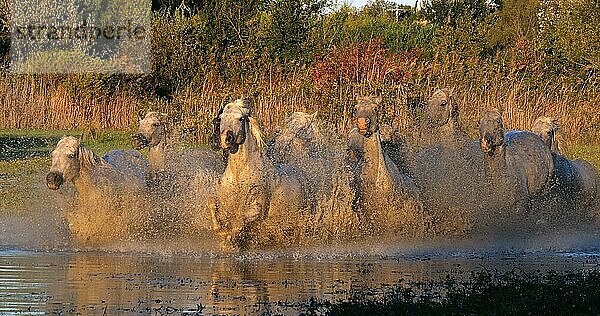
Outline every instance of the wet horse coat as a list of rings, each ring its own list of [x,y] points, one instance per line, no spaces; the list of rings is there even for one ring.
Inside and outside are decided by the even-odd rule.
[[[301,222],[301,217],[306,211],[306,196],[303,184],[295,169],[285,166],[274,166],[264,154],[264,142],[256,121],[251,116],[251,111],[247,101],[239,99],[226,105],[215,119],[214,147],[218,147],[227,152],[228,159],[225,171],[221,178],[218,186],[217,201],[212,209],[213,227],[223,239],[223,249],[245,248],[257,243],[259,239],[270,239],[274,242],[293,243],[299,238],[297,229]]]
[[[356,159],[354,181],[356,195],[353,206],[360,219],[364,233],[371,235],[390,234],[421,235],[427,225],[420,200],[418,190],[410,178],[406,175],[401,173],[398,168],[383,150],[377,117],[377,110],[381,101],[381,97],[358,97],[356,106],[355,121],[356,127],[349,134],[348,153]]]
[[[76,242],[79,246],[104,244],[121,240],[135,239],[144,237],[146,213],[147,208],[144,192],[144,176],[148,169],[148,165],[141,155],[134,151],[113,151],[108,153],[103,157],[98,157],[89,149],[82,145],[79,139],[72,137],[63,137],[58,143],[52,154],[52,165],[46,179],[47,187],[53,190],[58,190],[65,181],[73,183],[77,192],[76,209],[71,211],[67,215],[69,227]]]
[[[214,196],[217,182],[224,169],[223,158],[208,149],[197,149],[177,150],[168,115],[156,112],[149,112],[139,124],[138,133],[132,135],[132,146],[139,150],[148,147],[148,155],[151,168],[147,175],[147,188],[156,208],[153,215],[157,236],[172,236],[182,233],[197,232],[203,234],[209,231],[211,226],[205,224],[210,216],[206,206]]]

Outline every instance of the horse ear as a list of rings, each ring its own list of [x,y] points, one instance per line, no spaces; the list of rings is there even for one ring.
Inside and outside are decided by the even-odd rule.
[[[452,96],[453,96],[455,88],[455,86],[450,87],[452,88],[444,88],[440,90],[442,91],[446,94],[448,98]]]
[[[211,146],[214,151],[216,151],[220,150],[220,128],[221,120],[220,116],[223,112],[224,107],[223,109],[222,107],[218,112],[217,116],[214,118],[212,122],[213,126],[213,131],[211,137]]]
[[[168,119],[168,114],[164,113],[159,113],[159,119],[162,123],[166,123]]]
[[[381,95],[379,95],[373,98],[373,99],[376,104],[379,105],[381,104],[383,100]]]

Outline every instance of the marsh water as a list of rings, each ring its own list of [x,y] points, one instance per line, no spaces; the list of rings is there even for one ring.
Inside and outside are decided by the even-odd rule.
[[[219,251],[218,242],[215,238],[196,236],[167,241],[119,242],[100,247],[79,248],[73,245],[63,213],[73,192],[68,187],[58,192],[51,192],[45,188],[44,177],[49,161],[37,154],[3,162],[0,175],[0,315],[70,314],[97,315],[144,314],[155,315],[180,314],[301,314],[314,307],[313,300],[335,302],[345,301],[355,298],[377,298],[400,284],[417,288],[421,282],[439,283],[440,297],[444,296],[442,283],[446,280],[468,280],[475,273],[483,271],[528,271],[537,273],[600,270],[600,239],[593,234],[567,233],[548,236],[523,236],[511,241],[484,240],[468,241],[447,240],[423,244],[370,241],[226,254]]]
[[[600,251],[564,252],[560,251],[479,253],[475,252],[413,253],[391,252],[387,254],[346,253],[317,250],[308,252],[272,253],[250,253],[242,255],[226,256],[212,254],[176,255],[137,253],[79,252],[47,252],[6,249],[0,252],[0,314],[12,314],[79,313],[89,315],[197,313],[210,314],[296,314],[304,312],[309,308],[311,298],[333,301],[347,300],[355,295],[368,296],[379,296],[401,280],[408,282],[442,281],[447,277],[459,280],[469,278],[471,272],[486,270],[510,271],[514,269],[529,271],[582,271],[600,268]]]

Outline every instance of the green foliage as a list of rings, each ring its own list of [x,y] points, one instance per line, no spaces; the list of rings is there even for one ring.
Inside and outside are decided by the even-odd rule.
[[[561,59],[567,61],[571,66],[578,67],[589,67],[597,70],[600,69],[600,0],[587,1],[543,0],[540,6],[540,26],[543,37],[546,42],[547,53],[559,58],[553,60],[560,63]]]
[[[426,3],[422,12],[413,13],[406,7],[407,16],[396,16],[397,5],[385,0],[374,0],[360,10],[347,5],[336,7],[324,0],[160,0],[153,2],[152,29],[152,73],[144,75],[68,75],[44,81],[44,87],[58,85],[78,102],[83,98],[105,101],[115,96],[127,95],[127,100],[134,100],[133,110],[121,112],[142,114],[153,104],[158,104],[172,115],[198,127],[211,129],[206,113],[198,113],[199,106],[210,107],[226,98],[257,94],[263,102],[281,105],[276,114],[270,113],[267,125],[275,123],[285,111],[316,107],[328,118],[339,119],[338,114],[345,117],[350,94],[379,92],[394,102],[394,110],[406,108],[406,98],[430,93],[432,88],[455,85],[461,91],[464,104],[474,98],[488,106],[511,106],[523,128],[532,115],[548,114],[561,115],[573,138],[591,140],[600,135],[596,106],[600,89],[598,74],[600,63],[600,0],[431,0]],[[72,63],[64,56],[46,55],[40,65],[46,66],[53,62]],[[25,107],[16,94],[7,94],[7,108]],[[480,104],[468,104],[465,117],[477,115]],[[16,78],[2,78],[7,86],[15,87]],[[12,116],[12,127],[21,126],[18,116]],[[120,124],[127,124],[132,118],[119,118]],[[46,103],[39,101],[40,109],[46,109]],[[29,96],[26,84],[22,84],[24,93]],[[337,108],[330,113],[321,109]],[[57,90],[48,88],[46,93]]]
[[[282,59],[287,60],[301,58],[305,56],[309,56],[312,49],[309,45],[305,45],[312,29],[316,26],[317,18],[322,11],[326,4],[326,0],[273,0],[269,2],[269,9],[271,16],[270,35],[267,39],[267,49],[275,59]]]
[[[495,13],[496,22],[488,35],[488,40],[491,47],[500,47],[504,48],[516,45],[523,45],[523,42],[530,42],[535,41],[538,31],[538,22],[537,17],[539,0],[503,0],[502,9]]]
[[[467,25],[476,25],[485,19],[491,13],[491,8],[487,0],[431,0],[425,2],[422,9],[423,16],[429,21],[440,26],[448,26],[454,28]]]
[[[372,0],[362,8],[361,13],[368,16],[373,17],[385,17],[389,19],[393,19],[398,20],[402,19],[407,18],[413,15],[414,10],[411,6],[407,6],[401,5],[395,2],[383,0]]]

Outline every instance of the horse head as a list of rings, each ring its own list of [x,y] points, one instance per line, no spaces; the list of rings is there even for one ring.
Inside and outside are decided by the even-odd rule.
[[[377,119],[379,107],[382,101],[382,96],[367,96],[365,97],[357,97],[357,103],[355,107],[355,122],[359,133],[365,137],[368,138],[373,134],[378,131],[379,128]]]
[[[139,123],[138,132],[132,136],[132,145],[135,149],[139,150],[146,147],[154,147],[164,142],[168,136],[169,132],[168,123],[168,118],[167,114],[156,112],[149,112]]]
[[[492,157],[498,148],[504,145],[504,130],[501,113],[497,110],[493,109],[494,110],[487,110],[480,119],[479,124],[479,138],[481,151]]]

